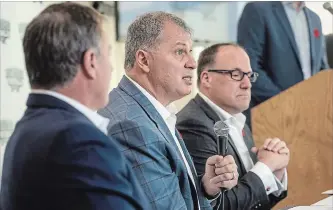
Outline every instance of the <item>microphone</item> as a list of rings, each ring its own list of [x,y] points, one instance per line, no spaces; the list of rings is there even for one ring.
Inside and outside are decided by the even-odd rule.
[[[331,4],[329,3],[331,2],[326,2],[323,4],[323,8],[328,11],[333,15],[333,9]]]
[[[221,121],[217,121],[214,125],[214,131],[218,138],[217,143],[217,147],[218,155],[225,156],[227,151],[227,144],[228,140],[229,128],[227,124],[225,122]],[[222,210],[224,210],[225,205],[225,193],[227,189],[223,188],[222,189],[222,194],[220,198],[221,200]]]
[[[217,121],[214,125],[214,131],[218,138],[217,145],[217,147],[218,155],[225,156],[227,151],[227,144],[228,140],[229,128],[228,126],[225,122],[221,121]]]

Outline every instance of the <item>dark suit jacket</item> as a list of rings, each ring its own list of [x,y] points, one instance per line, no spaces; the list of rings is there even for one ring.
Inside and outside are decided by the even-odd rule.
[[[217,137],[214,132],[213,127],[215,123],[220,120],[216,112],[198,95],[188,103],[177,115],[177,128],[181,134],[185,142],[186,146],[192,157],[198,174],[204,173],[205,168],[204,164],[209,156],[217,155]],[[231,155],[233,156],[238,167],[239,178],[238,185],[225,193],[225,209],[239,210],[242,209],[260,209],[265,210],[269,209],[282,199],[286,197],[286,192],[279,197],[271,195],[268,197],[263,184],[259,177],[254,172],[247,172],[238,153],[235,145],[229,136],[228,150],[227,155]],[[250,152],[253,162],[256,163],[257,159],[255,155],[250,150],[254,145],[251,132],[246,126],[244,140]]]
[[[326,50],[328,59],[328,63],[331,69],[332,68],[333,70],[333,33],[326,35]]]
[[[250,108],[255,106],[268,99],[276,95],[299,82],[303,81],[304,78],[299,57],[299,51],[295,39],[293,31],[290,25],[288,17],[281,2],[251,2],[246,5],[240,18],[238,25],[238,32],[237,39],[239,44],[245,48],[250,58],[252,70],[259,73],[258,80],[253,84],[252,91],[252,96]],[[312,76],[322,70],[328,68],[324,37],[322,33],[322,29],[320,17],[305,6],[304,10],[308,23],[311,54],[311,64]],[[314,32],[317,28],[319,32],[319,37],[315,37]],[[249,109],[247,113],[248,123],[250,122]]]
[[[80,112],[68,104],[52,96],[40,94],[30,94],[27,103],[27,109],[22,118],[16,125],[15,129],[8,142],[5,152],[1,188],[1,210],[8,210],[99,210],[122,209],[148,209],[143,193],[126,161],[118,150],[118,146],[97,128]]]
[[[121,144],[122,153],[127,157],[132,166],[139,181],[145,192],[145,196],[149,199],[151,208],[158,210],[189,209],[197,209],[198,197],[202,209],[211,209],[209,202],[203,195],[201,188],[200,181],[197,177],[192,160],[186,149],[184,143],[180,141],[183,150],[191,169],[192,174],[195,179],[195,183],[197,190],[197,195],[188,173],[186,167],[171,133],[163,119],[153,105],[139,89],[124,75],[117,88],[113,89],[110,94],[110,101],[106,108],[99,111],[102,116],[109,118],[111,122],[108,129],[109,135],[111,137]]]

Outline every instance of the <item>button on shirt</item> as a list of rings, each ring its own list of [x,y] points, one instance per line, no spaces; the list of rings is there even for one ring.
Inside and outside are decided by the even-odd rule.
[[[137,83],[129,77],[126,75],[127,78],[142,92],[153,105],[161,116],[165,122],[168,128],[171,133],[179,151],[181,155],[185,165],[190,178],[196,190],[197,190],[196,187],[193,175],[190,168],[189,164],[186,158],[178,140],[175,133],[176,125],[177,118],[175,114],[175,109],[172,105],[168,107],[163,106],[159,101],[158,101],[149,93]],[[200,210],[200,206],[198,202],[198,204]],[[199,201],[198,196],[197,199]],[[196,195],[197,197],[197,192]]]
[[[225,119],[225,123],[229,126],[229,134],[233,142],[236,146],[237,150],[240,155],[246,171],[250,171],[256,174],[260,178],[263,183],[266,190],[267,195],[272,193],[277,196],[287,189],[287,172],[285,171],[282,181],[282,183],[276,178],[268,166],[263,163],[258,161],[255,165],[252,160],[248,149],[245,143],[242,133],[245,125],[246,117],[241,113],[235,115],[231,115],[219,107],[207,97],[203,94],[199,92],[199,94],[203,99],[217,114],[221,119]]]

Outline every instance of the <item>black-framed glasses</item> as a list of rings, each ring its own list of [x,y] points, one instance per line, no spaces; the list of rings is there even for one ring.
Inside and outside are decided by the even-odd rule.
[[[208,72],[213,72],[223,74],[230,74],[230,77],[234,80],[239,81],[243,80],[244,76],[246,75],[252,83],[256,82],[257,79],[259,75],[257,72],[248,72],[246,73],[238,69],[232,70],[213,69],[212,69],[209,69]]]

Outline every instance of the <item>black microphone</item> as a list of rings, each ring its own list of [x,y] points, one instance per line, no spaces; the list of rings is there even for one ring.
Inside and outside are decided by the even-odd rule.
[[[228,140],[229,128],[227,124],[225,122],[221,121],[217,121],[214,125],[214,131],[218,138],[217,143],[217,147],[218,155],[225,156],[227,151],[227,146]]]
[[[218,138],[217,143],[217,149],[218,155],[225,156],[227,151],[228,136],[229,132],[229,128],[227,124],[225,122],[221,121],[217,121],[214,125],[214,131]],[[222,188],[222,194],[220,199],[221,199],[222,210],[224,210],[225,199],[225,195],[226,189],[224,188]]]
[[[333,15],[333,9],[331,4],[329,3],[331,2],[326,2],[323,4],[323,8],[328,11]]]

